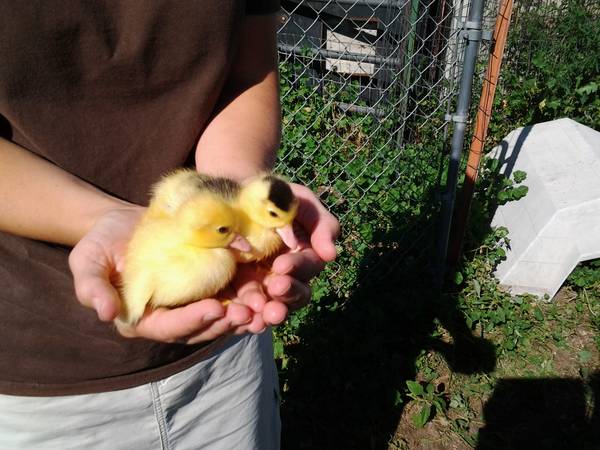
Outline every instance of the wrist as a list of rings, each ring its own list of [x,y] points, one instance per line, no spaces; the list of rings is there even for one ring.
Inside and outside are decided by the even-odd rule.
[[[76,235],[73,235],[72,240],[67,244],[74,245],[90,232],[98,222],[104,218],[111,216],[115,217],[136,214],[141,215],[145,208],[111,196],[101,192],[100,195],[95,195],[92,203],[86,208],[81,210],[80,221],[79,219],[80,226],[78,227]]]
[[[86,223],[90,229],[99,219],[110,214],[118,214],[127,213],[135,211],[143,211],[145,208],[141,206],[117,199],[110,198],[103,202],[99,203],[96,207],[87,213]]]

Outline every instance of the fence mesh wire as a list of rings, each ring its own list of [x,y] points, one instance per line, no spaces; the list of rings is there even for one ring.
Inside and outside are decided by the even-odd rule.
[[[447,147],[448,123],[444,118],[451,110],[457,92],[463,52],[460,29],[468,11],[468,2],[460,0],[339,0],[333,1],[283,0],[278,38],[283,112],[283,138],[279,170],[316,190],[325,204],[340,218],[343,230],[343,254],[328,276],[337,292],[368,274],[372,280],[373,268],[384,263],[388,270],[399,261],[428,251],[437,205],[443,154]]]
[[[597,33],[595,20],[600,16],[600,3],[596,0],[532,0],[527,2],[516,2],[514,7],[510,33],[511,41],[505,56],[505,65],[516,71],[522,71],[524,75],[529,75],[537,70],[533,61],[535,53],[539,46],[550,41],[560,41],[565,44],[562,48],[558,48],[564,57],[573,50],[566,45],[570,41],[569,37],[556,28],[560,22],[568,21],[574,10],[585,11],[585,15],[581,17],[581,27],[587,27]],[[560,65],[560,61],[550,61],[554,64]],[[500,0],[493,0],[494,4]]]
[[[581,123],[597,129],[600,122],[600,104],[597,93],[600,80],[598,73],[598,39],[600,4],[597,0],[535,0],[528,2],[514,2],[508,38],[484,151],[489,151],[514,129],[563,117],[569,117]],[[484,212],[481,208],[490,194],[479,191],[480,201],[476,217],[479,221],[479,230],[471,230],[467,250],[479,247],[482,234],[493,215],[492,203],[485,206],[490,209]],[[470,118],[474,117],[477,107],[485,74],[486,58],[493,45],[488,42],[483,42],[477,71],[475,76]],[[500,8],[501,0],[487,0],[485,4],[484,29],[493,30],[496,15]],[[484,159],[483,169],[488,180],[479,187],[489,186],[495,176],[500,184],[500,177],[488,169]],[[466,149],[471,142],[471,137],[467,134]]]

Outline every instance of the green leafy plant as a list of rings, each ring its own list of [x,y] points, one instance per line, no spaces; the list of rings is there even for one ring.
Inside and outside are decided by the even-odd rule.
[[[285,400],[287,384],[295,370],[302,375],[287,393],[298,403],[300,385],[324,385],[322,398],[347,399],[367,385],[367,391],[385,391],[386,398],[364,403],[368,408],[411,412],[410,422],[417,427],[446,427],[445,433],[455,433],[465,444],[476,447],[478,429],[483,426],[482,409],[502,377],[552,378],[581,376],[582,382],[598,366],[600,311],[598,285],[599,263],[592,262],[581,265],[572,273],[563,297],[551,304],[528,295],[512,296],[500,287],[492,274],[510,246],[509,229],[489,228],[496,206],[527,196],[527,174],[515,170],[509,178],[499,174],[499,162],[487,158],[483,161],[461,267],[457,270],[454,287],[439,304],[423,306],[424,266],[411,250],[403,253],[402,291],[396,295],[412,304],[405,310],[392,312],[399,302],[386,303],[362,289],[363,278],[376,277],[385,258],[397,248],[407,248],[416,235],[407,224],[419,229],[424,219],[437,217],[435,195],[443,168],[443,116],[435,114],[441,99],[417,91],[418,105],[430,121],[406,123],[404,136],[395,135],[394,113],[377,117],[344,111],[338,106],[343,103],[368,106],[361,98],[359,82],[342,87],[335,79],[310,79],[301,67],[283,63],[280,70],[284,128],[281,171],[313,188],[342,221],[343,235],[340,240],[340,257],[313,284],[314,302],[276,330],[276,346]],[[517,127],[567,116],[600,130],[599,75],[600,54],[599,9],[592,0],[567,0],[560,2],[522,3],[513,23],[488,137],[492,146]],[[446,362],[454,357],[448,350],[459,338],[468,342],[488,342],[498,364],[484,373],[458,374]],[[408,378],[417,380],[393,386],[385,376],[370,381],[344,371],[376,366],[377,370],[408,348],[412,349]],[[415,335],[384,334],[388,316],[408,316],[407,326],[426,322]],[[331,351],[322,366],[310,358],[317,348]],[[451,304],[453,317],[443,322],[430,318],[432,314],[442,314]],[[331,380],[323,380],[321,370],[314,375],[309,369],[316,364],[333,375]],[[569,355],[569,371],[555,360],[561,352]],[[448,337],[449,324],[462,332]],[[575,341],[574,329],[586,331]],[[478,355],[463,356],[476,363]],[[407,397],[415,408],[405,409]],[[404,443],[399,434],[391,442]],[[444,378],[444,389],[435,386]],[[294,358],[308,358],[304,365]],[[365,337],[356,341],[350,333]],[[336,402],[336,419],[340,408]]]
[[[548,2],[529,9],[527,2],[517,9],[509,34],[509,39],[499,87],[494,104],[494,119],[490,125],[490,141],[498,141],[514,128],[564,117],[569,117],[592,128],[600,129],[600,32],[600,10],[595,0],[567,0],[560,2]]]
[[[583,288],[592,289],[600,286],[600,260],[594,260],[584,264],[578,265],[568,277],[567,282],[579,288]]]
[[[365,276],[365,265],[378,263],[405,242],[410,242],[422,229],[414,228],[415,220],[425,221],[436,213],[436,204],[431,195],[437,187],[440,160],[442,156],[443,137],[432,135],[444,125],[443,119],[432,118],[426,123],[405,123],[405,129],[416,130],[410,142],[399,148],[395,145],[398,126],[396,114],[377,116],[354,113],[341,110],[339,104],[352,104],[367,107],[361,96],[361,86],[356,81],[342,86],[332,80],[324,80],[318,84],[308,76],[301,65],[280,64],[280,86],[283,109],[283,129],[280,170],[294,180],[304,183],[317,192],[328,207],[341,221],[343,233],[339,243],[340,253],[336,262],[328,267],[313,284],[313,301],[309,307],[297,313],[277,331],[277,338],[286,342],[293,342],[301,326],[319,316],[322,308],[331,311],[342,308],[346,300],[361,281],[358,276]],[[423,110],[439,108],[439,102],[431,98],[419,107]]]
[[[416,427],[421,428],[432,419],[435,414],[444,414],[447,408],[447,404],[443,392],[437,392],[435,384],[429,383],[423,385],[417,381],[406,380],[407,390],[407,396],[417,403],[419,411],[410,418]]]

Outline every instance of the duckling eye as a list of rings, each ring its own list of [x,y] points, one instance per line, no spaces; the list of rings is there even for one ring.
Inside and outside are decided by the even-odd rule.
[[[217,229],[217,230],[220,234],[224,234],[229,233],[230,229],[231,228],[224,226],[222,226]]]
[[[275,218],[279,217],[277,213],[275,211],[271,210],[269,210],[269,212],[270,216]]]

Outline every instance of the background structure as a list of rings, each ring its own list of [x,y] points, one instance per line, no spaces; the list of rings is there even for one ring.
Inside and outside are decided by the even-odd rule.
[[[328,287],[339,294],[369,274],[370,281],[384,275],[403,260],[431,254],[442,180],[445,168],[444,156],[448,149],[449,125],[446,116],[451,113],[457,94],[465,42],[461,29],[468,10],[468,2],[460,0],[360,0],[316,1],[282,1],[279,43],[284,127],[280,169],[293,179],[311,186],[340,219],[343,227],[341,246],[345,253],[330,270]]]
[[[584,442],[600,442],[597,410],[590,393],[599,399],[597,336],[599,263],[581,268],[572,278],[580,294],[554,303],[539,304],[501,292],[491,272],[502,259],[510,230],[490,230],[491,219],[498,205],[524,196],[528,179],[499,177],[493,160],[483,160],[465,239],[465,251],[452,284],[441,295],[431,276],[448,181],[451,141],[457,126],[446,118],[456,112],[466,44],[463,26],[474,0],[340,0],[334,1],[282,0],[279,47],[284,132],[278,170],[314,189],[343,223],[339,258],[313,284],[313,302],[274,331],[282,400],[283,448],[294,450],[339,449],[486,449],[523,441],[522,447],[585,448]],[[490,150],[513,129],[566,116],[600,131],[599,8],[598,0],[534,0],[516,3],[485,149]],[[471,142],[471,128],[492,43],[484,41],[479,46],[466,122],[465,147]],[[482,29],[492,31],[500,0],[485,0]],[[567,347],[570,360],[554,370],[552,364]],[[459,159],[457,183],[460,190],[465,161]],[[586,339],[570,342],[574,328]],[[509,380],[505,377],[535,377],[534,381]]]

